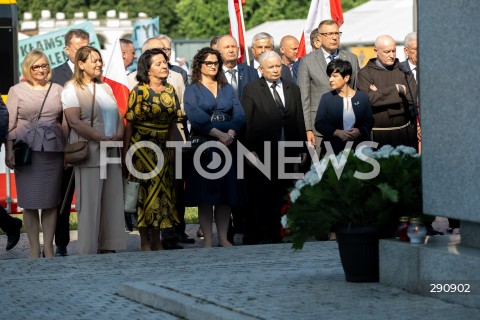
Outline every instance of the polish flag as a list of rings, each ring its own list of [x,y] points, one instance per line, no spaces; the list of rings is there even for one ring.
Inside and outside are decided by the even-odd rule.
[[[117,101],[118,106],[121,114],[123,115],[126,113],[128,101],[129,93],[127,76],[123,61],[122,53],[121,48],[120,41],[117,39],[115,42],[112,52],[104,73],[103,81],[109,84]]]
[[[297,54],[297,58],[299,59],[311,51],[310,36],[311,32],[318,27],[321,21],[326,20],[332,20],[336,21],[339,27],[344,23],[343,16],[341,4],[341,0],[312,0],[309,11],[306,24],[302,35]]]
[[[243,18],[242,6],[245,5],[245,0],[228,0],[228,9],[230,21],[230,35],[235,38],[239,46],[240,58],[239,56],[238,62],[241,63],[244,61],[245,49],[245,36],[244,38],[245,31],[244,27]],[[238,4],[241,3],[241,6]]]

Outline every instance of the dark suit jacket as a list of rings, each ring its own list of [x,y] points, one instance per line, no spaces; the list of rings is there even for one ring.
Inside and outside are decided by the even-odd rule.
[[[313,130],[315,135],[319,137],[319,133],[314,128],[314,122],[317,110],[322,94],[331,91],[329,80],[329,78],[326,73],[327,63],[322,50],[319,49],[304,56],[299,64],[298,75],[298,80],[297,82],[301,90],[306,130]],[[357,78],[357,73],[359,69],[359,65],[357,56],[345,50],[339,50],[338,57],[340,59],[349,61],[352,65],[352,75],[350,81],[350,86],[355,89]]]
[[[51,81],[58,84],[62,86],[64,86],[64,84],[72,79],[73,73],[67,61],[52,70],[52,74]]]
[[[297,83],[298,77],[298,72],[300,61],[301,60],[298,60],[294,62],[293,65],[292,69],[293,75],[292,79],[295,84],[299,84]]]
[[[238,79],[239,99],[241,99],[244,88],[247,84],[254,81],[259,79],[257,70],[254,68],[243,63],[237,65],[238,73]]]
[[[343,121],[343,98],[334,90],[322,95],[315,119],[315,129],[323,135],[323,142],[329,141],[331,144],[336,155],[344,149],[346,142],[332,135],[337,129],[344,130]],[[363,141],[370,140],[370,133],[374,124],[374,120],[370,101],[368,95],[358,90],[351,100],[353,109],[355,116],[355,122],[353,127],[359,129],[361,135],[354,142],[354,147],[359,143]]]
[[[282,79],[292,82],[293,82],[292,75],[291,77],[290,69],[286,66],[283,63],[282,65],[282,71],[281,76],[282,74]],[[253,58],[250,62],[250,66],[254,67],[254,60]],[[257,74],[258,76],[258,72],[257,70]]]
[[[276,104],[276,103],[264,77],[245,86],[242,97],[241,103],[245,111],[246,116],[245,145],[251,151],[255,151],[262,160],[264,141],[271,141],[273,151],[280,137],[283,126],[286,141],[306,141],[306,135],[301,104],[300,90],[297,85],[282,78],[283,89],[285,100],[285,110],[282,115]],[[304,151],[304,147],[299,148],[286,148],[286,154],[297,155]],[[276,162],[276,158],[272,152],[272,161]]]
[[[411,69],[409,62],[408,64],[408,59],[404,61],[399,64],[402,65],[404,69],[409,71],[413,73]],[[417,84],[418,84],[417,78],[414,77]],[[418,77],[418,74],[417,75]]]
[[[181,74],[184,81],[185,87],[188,85],[188,76],[186,71],[182,68],[178,66],[169,64],[169,69],[179,73]]]

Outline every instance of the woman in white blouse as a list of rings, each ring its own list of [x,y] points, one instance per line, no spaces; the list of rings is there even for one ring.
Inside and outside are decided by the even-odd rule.
[[[370,135],[374,122],[371,104],[367,94],[360,91],[356,91],[349,86],[349,82],[352,74],[352,67],[349,61],[339,59],[335,59],[328,64],[326,72],[329,77],[330,86],[335,90],[326,93],[322,95],[315,119],[315,129],[323,135],[322,148],[322,152],[329,152],[331,149],[336,155],[345,149],[347,142],[352,141],[351,148],[353,151],[357,144],[363,141],[370,140]]]
[[[90,153],[88,159],[75,165],[76,208],[78,213],[78,245],[80,254],[111,253],[126,247],[125,238],[123,200],[123,191],[121,165],[109,163],[105,165],[105,159],[101,159],[101,143],[123,140],[124,124],[118,109],[117,103],[109,86],[101,81],[103,63],[99,50],[89,46],[84,46],[77,51],[75,61],[75,68],[73,79],[65,85],[65,89],[62,93],[62,103],[67,120],[71,129],[69,138],[71,143],[87,140]],[[120,157],[119,148],[108,148],[106,154],[107,158]],[[101,172],[106,172],[106,176],[102,177]]]

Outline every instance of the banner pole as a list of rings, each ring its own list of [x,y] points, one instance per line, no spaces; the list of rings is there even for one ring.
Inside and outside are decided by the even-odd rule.
[[[239,7],[242,25],[243,37],[243,41],[245,45],[244,50],[245,50],[246,64],[249,65],[250,65],[249,52],[245,37],[246,35],[244,19],[243,14],[242,4],[242,0],[237,0]]]

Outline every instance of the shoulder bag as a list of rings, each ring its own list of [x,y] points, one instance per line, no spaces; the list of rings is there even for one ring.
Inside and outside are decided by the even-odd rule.
[[[65,148],[64,155],[65,161],[67,164],[74,165],[79,163],[89,158],[89,154],[88,139],[85,141],[81,141],[74,143],[68,143]],[[96,87],[95,82],[94,84],[91,113],[91,118],[90,123],[93,128],[93,120],[95,103]]]
[[[15,162],[15,167],[30,165],[31,163],[31,158],[32,152],[31,145],[25,142],[19,141],[14,144],[13,147]],[[42,103],[41,108],[38,115],[33,138],[32,143],[34,141],[39,120],[45,103],[50,90],[52,86],[51,82],[49,87]]]

